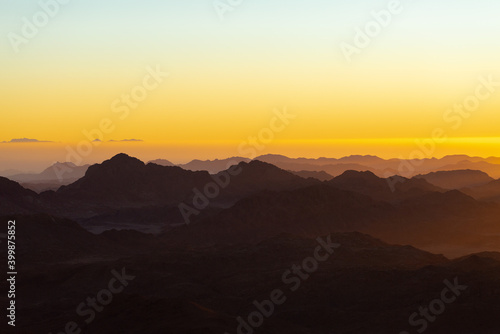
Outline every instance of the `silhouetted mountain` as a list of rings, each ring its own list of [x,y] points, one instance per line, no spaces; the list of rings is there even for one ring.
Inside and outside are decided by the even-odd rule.
[[[89,166],[90,165],[77,166],[71,162],[67,162],[63,163],[58,162],[53,165],[47,168],[39,174],[19,174],[10,176],[9,179],[13,180],[20,183],[52,183],[67,184],[71,183],[84,176]]]
[[[240,157],[226,158],[228,159],[218,160],[220,159],[202,161],[200,160],[194,160],[186,164],[178,165],[184,169],[195,171],[207,171],[212,174],[215,174],[228,169],[232,166],[239,164],[241,162],[249,162],[251,159]]]
[[[495,180],[486,184],[478,186],[467,188],[461,189],[461,191],[473,197],[478,200],[500,202],[500,180]]]
[[[234,244],[244,242],[256,242],[285,233],[293,234],[308,237],[334,232],[353,231],[359,231],[379,219],[382,213],[389,210],[390,205],[385,203],[378,203],[367,196],[334,188],[322,184],[296,190],[279,192],[265,191],[240,201],[230,208],[222,211],[218,214],[188,228],[180,228],[177,234],[173,233],[169,234],[172,243],[183,243],[203,245],[226,244]]]
[[[162,166],[174,166],[176,165],[167,160],[163,159],[158,159],[150,161],[147,163],[150,164],[150,163]]]
[[[78,166],[70,162],[64,163],[58,162],[44,170],[42,173],[20,174],[16,174],[8,177],[10,179],[20,183],[23,187],[39,193],[50,190],[57,190],[60,186],[69,184],[74,182],[83,176],[90,165]]]
[[[500,227],[497,223],[497,217],[500,213],[500,207],[478,202],[459,191],[437,192],[417,190],[399,191],[400,199],[390,203],[374,199],[364,194],[339,189],[332,185],[323,184],[289,191],[265,192],[243,199],[231,207],[204,219],[193,225],[172,233],[170,242],[190,243],[207,246],[221,243],[256,242],[285,232],[308,237],[320,234],[356,231],[367,233],[391,242],[411,244],[426,249],[427,247],[454,255],[464,254],[463,248],[477,251],[484,250],[500,250],[500,246],[494,246],[494,236],[500,234]],[[367,181],[381,182],[374,176],[366,174]],[[380,190],[376,187],[369,191],[372,195]]]
[[[498,334],[500,301],[500,253],[491,252],[500,248],[499,204],[478,201],[458,190],[447,191],[420,178],[408,179],[400,176],[384,179],[369,171],[346,171],[329,181],[305,178],[263,161],[240,162],[236,167],[211,175],[207,171],[195,172],[172,166],[160,166],[120,154],[102,163],[89,167],[85,175],[72,184],[39,195],[8,179],[0,178],[0,220],[16,219],[16,257],[21,275],[16,279],[17,333],[63,333],[69,322],[75,322],[84,334],[139,333],[205,334],[237,333],[242,320],[262,308],[255,304],[271,298],[271,293],[282,292],[287,302],[277,305],[256,332],[267,334],[342,334],[365,333],[376,334],[416,332],[418,327],[409,322],[409,317],[442,296],[445,287],[449,296],[457,295],[435,321],[428,321],[428,332],[440,334]],[[330,165],[334,168],[348,164],[370,164],[378,173],[394,162],[370,156],[353,156],[340,159],[292,159],[272,156],[280,163],[321,168]],[[172,222],[184,222],[177,205],[182,202],[191,205],[194,195],[208,197],[209,205],[187,225],[169,227]],[[92,299],[104,305],[89,323],[78,310]],[[426,160],[427,165],[438,166],[444,162],[461,164],[463,156]],[[460,173],[469,183],[485,175],[467,172],[446,173],[445,179]],[[105,306],[106,291],[123,287]],[[470,163],[491,163],[496,159],[471,158]],[[322,175],[326,172],[300,169],[302,175]],[[497,180],[471,189],[495,188]],[[216,195],[207,195],[205,189],[219,186]],[[0,303],[8,306],[7,294],[1,294]],[[6,235],[6,224],[2,224],[0,243]],[[20,215],[16,213],[47,212],[52,214]],[[162,231],[158,236],[137,231]],[[7,252],[1,252],[0,260],[7,262]],[[438,253],[459,257],[451,261]],[[7,332],[5,321],[0,327],[0,332]],[[54,214],[77,219],[58,218]],[[451,283],[461,288],[452,290]]]
[[[386,177],[389,175],[400,175],[409,178],[419,174],[426,174],[430,172],[456,170],[463,170],[467,169],[483,171],[496,178],[500,176],[500,158],[492,157],[487,158],[473,157],[462,155],[446,156],[440,159],[432,158],[427,158],[419,160],[391,159],[384,159],[374,156],[363,156],[355,155],[338,159],[332,158],[320,158],[316,159],[300,158],[295,159],[280,155],[267,154],[256,158],[256,159],[270,163],[284,169],[295,171],[307,170],[308,171],[324,171],[334,176],[339,175],[348,170],[365,171],[370,171],[381,177]]]
[[[438,187],[445,189],[462,189],[460,188],[479,186],[486,184],[494,180],[487,174],[481,171],[475,170],[455,170],[451,171],[445,171],[433,172],[428,174],[415,176],[414,178],[424,179],[430,183]]]
[[[309,159],[303,158],[293,159],[279,155],[264,155],[253,159],[256,160],[266,162],[274,165],[280,168],[296,172],[301,172],[305,171],[310,172],[325,172],[333,176],[337,176],[348,170],[365,171],[375,171],[373,168],[355,163],[349,163],[347,158],[346,160],[329,158]],[[358,160],[357,158],[352,160]],[[345,163],[340,161],[346,161]]]
[[[364,165],[371,166],[383,163],[386,161],[376,156],[368,155],[353,155],[340,158],[326,158],[324,157],[315,159],[313,158],[290,158],[283,155],[268,154],[256,157],[254,160],[257,160],[270,163],[276,165],[288,163],[291,164],[302,164],[317,165],[322,166],[332,164],[347,164]]]
[[[6,169],[8,170],[4,170],[0,171],[0,176],[8,178],[8,177],[14,175],[23,173],[22,172],[22,171],[15,169]]]
[[[289,171],[293,174],[299,176],[303,178],[314,178],[321,181],[327,181],[332,180],[333,176],[323,171],[317,172],[319,171]]]
[[[60,188],[56,193],[59,198],[64,199],[114,207],[136,207],[150,205],[161,205],[174,204],[190,196],[194,188],[212,181],[208,172],[197,172],[187,171],[179,167],[172,167],[149,164],[145,165],[142,161],[124,154],[119,154],[111,159],[89,167],[85,176],[74,183]]]
[[[371,172],[346,171],[342,175],[338,176],[326,183],[332,186],[341,189],[353,191],[367,195],[377,200],[394,201],[400,201],[430,192],[443,191],[442,189],[432,185],[424,180],[416,179],[407,179],[399,176],[395,176],[388,179],[380,178]]]
[[[38,195],[32,191],[24,188],[16,182],[0,176],[0,214],[5,215],[19,213],[30,213],[37,209],[38,205],[37,199]]]
[[[46,212],[76,220],[90,230],[99,231],[111,228],[124,229],[135,229],[143,231],[154,232],[173,224],[185,223],[178,206],[181,202],[194,208],[193,201],[201,196],[206,203],[202,215],[212,215],[213,208],[228,207],[238,200],[265,190],[289,190],[321,183],[317,180],[299,177],[272,165],[257,161],[243,162],[233,169],[240,171],[238,175],[230,170],[211,175],[205,171],[198,172],[188,171],[178,167],[161,166],[151,163],[146,165],[141,161],[123,154],[119,154],[111,159],[89,167],[84,177],[69,185],[60,187],[56,192],[44,192],[39,196],[45,204]],[[216,196],[206,194],[207,190],[211,194],[216,191]]]
[[[204,191],[204,187],[215,182],[207,171],[194,172],[185,170],[179,167],[160,166],[155,164],[146,165],[141,161],[124,154],[120,154],[100,164],[91,166],[84,177],[70,185],[62,187],[55,193],[59,196],[68,199],[112,205],[135,207],[147,205],[160,205],[173,204],[190,199],[194,194],[194,188]],[[229,176],[227,187],[220,186],[220,196],[213,201],[220,201],[229,200],[233,202],[248,195],[264,190],[284,190],[293,189],[319,183],[314,180],[307,180],[269,164],[257,161],[253,161],[248,163],[242,162],[237,166],[241,171],[239,175]],[[215,178],[223,180],[228,173],[224,171],[217,174]]]
[[[247,163],[243,161],[237,165],[237,170],[241,170],[240,174],[232,177],[229,184],[224,192],[224,196],[230,199],[237,200],[257,193],[264,190],[273,191],[279,191],[296,189],[321,183],[317,180],[313,179],[305,179],[273,165],[255,160]],[[221,177],[222,172],[216,175]]]
[[[435,169],[438,171],[461,170],[478,170],[482,171],[486,173],[490,176],[495,179],[500,178],[500,164],[493,164],[488,162],[482,161],[473,162],[467,161],[462,161],[455,164],[449,165],[445,165]]]

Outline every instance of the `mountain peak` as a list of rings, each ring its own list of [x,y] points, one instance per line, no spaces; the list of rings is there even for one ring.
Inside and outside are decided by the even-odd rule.
[[[144,166],[145,164],[140,160],[134,157],[132,157],[124,153],[121,153],[116,155],[110,159],[102,163],[103,165],[108,164],[116,164],[127,165]]]
[[[150,164],[154,164],[162,166],[174,166],[176,165],[168,160],[164,159],[155,159],[157,160],[152,160],[147,163]]]

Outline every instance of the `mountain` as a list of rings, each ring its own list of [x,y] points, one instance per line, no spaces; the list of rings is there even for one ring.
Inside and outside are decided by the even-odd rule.
[[[340,158],[327,158],[323,157],[315,159],[313,158],[290,158],[283,155],[268,154],[256,157],[254,160],[257,160],[270,163],[276,165],[287,163],[305,164],[322,166],[330,164],[353,164],[374,166],[385,162],[385,160],[376,156],[368,155],[353,155]]]
[[[455,164],[447,165],[442,166],[436,169],[436,171],[460,170],[478,170],[482,171],[486,173],[490,176],[495,179],[500,178],[500,165],[484,161],[471,162],[469,161],[462,161]]]
[[[444,191],[440,188],[432,185],[425,180],[415,179],[407,179],[399,176],[395,176],[387,179],[378,177],[373,173],[368,171],[364,172],[352,171],[346,171],[341,175],[334,178],[327,182],[328,185],[341,189],[352,191],[367,195],[376,200],[394,201],[398,201],[422,195],[428,192],[435,192]]]
[[[207,171],[192,172],[176,166],[172,167],[149,164],[145,165],[142,161],[124,154],[120,154],[100,164],[89,167],[85,176],[72,184],[60,188],[56,194],[62,198],[90,202],[102,202],[115,206],[122,206],[136,207],[148,205],[160,205],[173,204],[190,199],[194,194],[194,188],[203,191],[208,184],[215,184],[220,190],[216,200],[230,199],[234,201],[262,190],[282,190],[293,189],[319,183],[318,181],[304,179],[272,165],[257,161],[239,163],[237,167],[240,171],[239,175],[230,176],[227,171],[220,172],[212,177]],[[227,186],[217,186],[215,179],[224,180],[229,175]]]
[[[461,189],[461,191],[473,197],[478,200],[487,201],[491,201],[500,202],[500,180],[495,180],[485,184],[467,188]]]
[[[255,243],[283,233],[287,233],[307,237],[333,232],[360,231],[379,219],[384,211],[390,211],[390,205],[385,203],[378,203],[367,196],[330,187],[323,184],[289,191],[265,191],[241,200],[231,207],[223,210],[219,213],[187,228],[181,228],[175,233],[171,233],[169,243],[184,243],[202,245],[249,243]]]
[[[287,167],[294,169],[302,169],[310,171],[323,171],[333,176],[338,176],[342,174],[347,171],[357,171],[361,172],[368,171],[374,173],[378,173],[380,177],[384,173],[381,171],[377,171],[376,169],[362,165],[353,163],[339,163],[335,164],[330,164],[318,166],[313,166],[305,164],[304,165],[288,164]]]
[[[149,164],[145,165],[142,161],[124,154],[118,154],[109,160],[89,167],[84,177],[69,185],[60,187],[56,194],[61,200],[65,199],[69,200],[121,208],[125,206],[132,207],[137,207],[149,205],[159,205],[174,204],[188,197],[195,187],[211,182],[209,172],[197,172],[187,171],[179,167],[172,167]]]
[[[236,165],[242,162],[249,162],[251,159],[240,157],[234,157],[221,160],[218,159],[214,160],[208,160],[204,161],[198,160],[194,160],[186,164],[178,165],[183,169],[195,171],[207,171],[211,174],[215,174],[228,169],[232,166]]]
[[[454,170],[450,171],[445,171],[433,172],[428,174],[415,176],[414,178],[423,179],[432,184],[438,187],[445,189],[459,189],[468,187],[472,187],[484,185],[495,180],[486,173],[481,171],[475,170]]]
[[[236,200],[255,194],[262,191],[278,191],[291,190],[306,187],[313,185],[320,184],[320,181],[313,179],[305,179],[273,165],[255,160],[248,162],[242,162],[238,164],[236,168],[240,171],[240,174],[232,177],[227,187],[223,193],[225,197]],[[222,174],[228,172],[220,172],[215,177],[222,177]]]
[[[6,169],[8,170],[4,170],[0,171],[0,176],[9,178],[7,177],[14,175],[23,173],[22,172],[22,171],[15,169]]]
[[[87,169],[88,169],[89,165],[77,166],[71,162],[61,163],[57,162],[40,173],[22,174],[16,174],[8,177],[10,179],[20,183],[24,187],[39,193],[49,190],[57,190],[62,185],[67,185],[75,181],[84,176]]]
[[[155,160],[150,161],[146,164],[150,164],[150,163],[162,166],[167,166],[171,167],[176,165],[165,159],[157,159]]]
[[[332,180],[333,176],[323,171],[289,171],[293,174],[299,176],[303,178],[313,178],[322,181],[327,181]]]
[[[70,162],[61,163],[57,162],[40,173],[36,174],[19,174],[10,176],[9,178],[14,181],[21,183],[38,183],[36,182],[67,184],[71,183],[84,176],[89,166],[89,165],[78,166]]]
[[[107,161],[89,167],[84,177],[69,185],[60,187],[56,192],[51,191],[40,193],[40,198],[45,205],[45,212],[74,219],[91,231],[97,232],[111,228],[158,232],[169,225],[184,224],[185,218],[178,207],[182,203],[198,212],[194,220],[200,219],[205,215],[210,215],[221,208],[229,207],[239,200],[265,190],[281,191],[295,189],[321,183],[317,180],[302,178],[272,165],[257,161],[243,162],[225,171],[212,175],[205,171],[196,172],[185,170],[177,166],[161,166],[153,163],[145,164],[139,160],[124,154],[119,154]],[[201,211],[199,206],[203,205]]]
[[[470,157],[466,155],[450,155],[439,159],[435,158],[428,158],[416,160],[402,159],[384,159],[374,156],[367,155],[367,156],[354,155],[337,159],[335,158],[320,158],[316,159],[304,158],[291,158],[281,155],[268,154],[257,157],[256,160],[267,162],[284,169],[295,171],[307,170],[308,171],[324,171],[334,176],[337,176],[348,170],[366,171],[370,171],[381,177],[386,177],[389,175],[400,175],[409,178],[419,174],[425,174],[437,171],[462,170],[470,169],[473,170],[480,170],[487,173],[494,178],[500,177],[500,158],[492,157],[487,158],[475,157]]]
[[[463,192],[484,190],[486,196],[494,196],[500,180],[474,186],[478,179],[486,180],[482,172],[466,171],[435,173],[409,179],[402,176],[383,178],[377,174],[394,162],[371,156],[354,156],[338,159],[292,159],[272,156],[276,164],[317,167],[317,171],[302,169],[292,172],[260,160],[245,161],[211,175],[208,171],[190,171],[177,167],[144,162],[123,153],[99,164],[90,166],[83,177],[54,191],[37,194],[6,178],[0,178],[0,221],[16,220],[16,259],[21,274],[16,279],[17,333],[61,333],[66,331],[101,334],[116,333],[136,333],[213,334],[230,333],[295,334],[412,333],[424,330],[408,319],[416,316],[430,333],[442,334],[499,333],[500,288],[500,204],[479,201]],[[182,219],[178,206],[181,202],[192,205],[194,198],[206,198],[208,205],[189,225],[168,226]],[[325,166],[343,166],[367,163],[374,171],[344,171],[327,182],[309,176],[326,176]],[[470,188],[451,190],[429,183],[424,176],[446,185],[453,182],[470,183]],[[462,164],[462,155],[428,160],[429,165],[438,166],[443,163]],[[6,223],[0,230],[0,244],[5,245]],[[11,333],[4,321],[0,326],[0,332]],[[2,294],[0,304],[8,305],[7,294]],[[470,163],[489,163],[478,158],[471,158]],[[7,252],[0,252],[0,261],[7,261]],[[423,315],[427,311],[437,315],[430,320]]]
[[[24,188],[16,182],[0,176],[0,214],[6,215],[18,213],[29,213],[38,208],[38,195],[32,191]]]
[[[234,205],[210,216],[205,217],[187,228],[180,228],[172,232],[170,242],[176,242],[208,246],[216,244],[247,242],[255,242],[284,233],[289,233],[306,237],[328,233],[356,231],[369,234],[390,242],[411,244],[424,249],[431,249],[456,256],[461,255],[466,251],[500,250],[500,246],[496,245],[500,231],[497,218],[500,213],[500,206],[478,202],[472,198],[456,190],[444,192],[423,190],[418,188],[397,190],[392,201],[380,200],[378,194],[386,195],[392,192],[383,189],[384,185],[377,185],[381,180],[367,173],[364,180],[357,178],[357,182],[374,182],[375,186],[360,187],[350,191],[338,188],[327,183],[286,191],[264,191],[240,200]],[[416,180],[425,184],[426,180]],[[409,181],[405,186],[413,183]]]
[[[376,172],[376,169],[353,162],[349,162],[349,159],[337,159],[329,158],[309,159],[303,158],[293,159],[280,155],[264,155],[256,158],[254,160],[265,162],[272,164],[283,169],[295,172],[323,172],[333,176],[337,176],[348,170],[365,171],[371,171]],[[359,159],[352,159],[355,161],[359,161]]]

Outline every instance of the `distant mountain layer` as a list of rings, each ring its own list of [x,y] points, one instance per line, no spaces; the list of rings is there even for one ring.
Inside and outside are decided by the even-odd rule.
[[[185,170],[200,171],[205,170],[212,174],[216,174],[217,173],[228,169],[232,166],[237,165],[242,162],[246,162],[247,163],[251,161],[251,159],[240,157],[233,157],[228,159],[218,160],[220,159],[203,161],[199,160],[194,160],[186,164],[177,165]]]
[[[158,159],[150,161],[149,160],[148,164],[150,163],[162,166],[176,166],[173,163],[165,159]]]
[[[478,186],[482,186],[495,180],[486,173],[481,171],[475,170],[452,170],[448,171],[443,171],[433,172],[428,174],[415,176],[414,178],[423,179],[436,186],[446,189],[458,189]]]
[[[39,173],[20,174],[18,173],[8,176],[9,179],[21,183],[26,188],[39,193],[49,190],[56,190],[63,185],[67,185],[76,181],[84,176],[89,166],[90,165],[77,166],[71,162],[63,163],[58,162]]]
[[[385,177],[392,175],[400,175],[409,178],[419,174],[425,174],[436,171],[459,170],[471,169],[472,170],[480,170],[495,178],[500,178],[500,158],[492,157],[488,158],[472,157],[464,155],[458,155],[446,156],[440,159],[432,158],[428,158],[420,160],[383,159],[378,157],[369,155],[365,156],[356,155],[340,158],[320,158],[316,159],[304,158],[291,158],[281,155],[274,155],[270,154],[257,157],[255,160],[264,161],[275,165],[281,168],[296,171],[306,170],[309,171],[324,171],[334,176],[341,175],[345,170],[371,171],[378,176]]]
[[[307,171],[310,172],[325,172],[333,176],[337,176],[348,170],[365,171],[370,171],[381,177],[387,177],[393,175],[400,175],[409,178],[421,174],[427,174],[431,172],[455,170],[480,170],[495,178],[500,178],[500,158],[492,157],[487,158],[473,157],[465,155],[450,155],[439,159],[433,158],[426,158],[421,160],[399,159],[383,159],[376,156],[366,155],[355,155],[339,158],[291,158],[281,155],[268,154],[259,156],[254,159],[272,164],[286,170],[297,172]],[[194,160],[186,164],[177,165],[187,170],[198,171],[204,170],[214,174],[227,169],[232,165],[241,162],[249,162],[251,159],[240,157],[235,157],[221,160]]]
[[[500,180],[495,180],[485,184],[467,188],[461,189],[461,191],[479,200],[488,201],[500,202]]]
[[[52,182],[62,184],[68,184],[68,182],[73,182],[80,178],[84,176],[89,166],[90,165],[78,166],[70,162],[62,163],[58,162],[38,174],[19,174],[13,175],[8,178],[12,180],[21,183],[34,183],[38,182],[43,183],[47,183]]]

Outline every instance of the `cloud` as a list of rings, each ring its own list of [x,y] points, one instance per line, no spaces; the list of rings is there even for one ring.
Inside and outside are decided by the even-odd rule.
[[[53,141],[43,141],[35,139],[23,138],[15,138],[17,139],[12,139],[9,141],[4,141],[1,143],[50,143]]]

